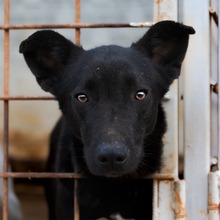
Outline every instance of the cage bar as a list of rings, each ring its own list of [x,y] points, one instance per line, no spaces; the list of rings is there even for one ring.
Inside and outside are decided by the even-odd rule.
[[[80,45],[80,29],[87,28],[135,28],[150,27],[154,22],[108,23],[80,23],[80,0],[75,0],[75,23],[67,24],[44,24],[16,25],[10,24],[10,0],[4,0],[5,8],[5,20],[3,25],[0,25],[0,30],[4,30],[4,91],[3,96],[0,96],[0,101],[3,101],[4,109],[4,134],[3,138],[4,156],[4,165],[3,172],[0,173],[0,178],[3,178],[3,190],[4,194],[3,201],[3,220],[8,220],[8,178],[74,178],[74,191],[76,191],[78,179],[87,177],[77,173],[57,173],[35,172],[8,172],[9,123],[9,101],[34,100],[54,100],[55,98],[51,96],[10,96],[9,91],[9,46],[10,42],[9,37],[9,30],[58,29],[75,29],[75,38],[76,44]],[[172,202],[173,185],[174,181],[178,179],[177,159],[178,133],[178,84],[176,80],[168,95],[169,99],[165,105],[169,112],[168,119],[172,118],[173,124],[169,124],[169,129],[176,132],[167,135],[165,140],[170,147],[166,154],[165,164],[168,164],[161,172],[144,178],[149,179],[154,179],[154,186],[153,219],[185,219],[185,209],[183,214],[176,213],[175,217],[173,207],[169,206]],[[206,126],[205,134],[199,130],[201,141],[195,140],[192,137],[193,131],[189,121],[186,121],[187,132],[185,138],[187,146],[186,152],[188,160],[186,166],[186,175],[189,188],[189,194],[186,201],[189,213],[189,217],[198,217],[197,213],[202,203],[202,208],[208,208],[204,205],[206,197],[204,195],[204,201],[198,201],[199,192],[206,193],[207,182],[203,175],[207,172],[209,161],[209,149],[208,151],[209,128],[207,116],[209,114],[208,109],[204,114],[199,107],[195,103],[194,107],[190,106],[193,103],[189,97],[193,94],[196,95],[192,87],[196,84],[194,80],[190,85],[189,91],[185,94],[187,99],[185,110],[199,108],[200,113],[205,120],[202,127]],[[177,1],[173,0],[169,2],[154,0],[156,6],[155,11],[156,16],[155,21],[167,19],[177,20]],[[210,101],[207,96],[207,89],[209,85],[202,86],[199,92],[204,93],[205,101],[201,104],[206,108],[210,107],[206,104]],[[79,220],[79,208],[77,200],[76,193],[74,193],[74,216],[75,220]],[[195,186],[195,178],[202,176],[202,187]],[[192,11],[191,4],[188,0],[185,3],[185,11]],[[192,164],[196,163],[195,168],[199,175],[192,176]],[[192,14],[185,21],[194,27]],[[195,110],[192,116],[187,110],[185,117],[191,119],[196,116]],[[209,79],[204,71],[207,70],[207,65],[199,73],[207,79]],[[214,11],[210,10],[210,13],[215,20],[217,15]],[[196,145],[196,152],[190,150],[192,144]],[[192,152],[201,156],[203,157],[193,157]],[[198,189],[196,198],[194,188]],[[206,2],[200,6],[203,10]],[[207,27],[207,20],[204,20],[205,27]],[[201,64],[209,63],[207,59],[206,62],[201,62]],[[198,169],[198,163],[203,167]],[[197,5],[200,5],[201,3],[197,0]],[[184,192],[185,189],[177,192]],[[202,16],[195,15],[197,18]],[[198,13],[192,12],[196,14],[201,12],[201,9]],[[201,143],[202,149],[198,143]],[[202,11],[202,15],[206,14]],[[192,68],[194,72],[196,68]],[[198,202],[198,205],[193,205]],[[204,86],[206,90],[203,91]],[[199,57],[195,55],[193,57]],[[172,155],[172,157],[167,156]]]
[[[54,173],[48,172],[49,173],[45,172],[0,172],[0,177],[7,178],[9,177],[14,178],[30,178],[28,179],[35,178],[75,178],[73,179],[87,178],[87,177],[77,173],[60,173],[52,172]],[[149,176],[144,176],[139,178],[143,179],[168,180],[175,180],[175,176],[171,175],[170,173],[164,174],[158,174],[160,173]]]
[[[5,101],[23,101],[28,100],[26,101],[33,100],[54,100],[56,99],[52,96],[11,96],[5,95],[7,96],[0,96],[0,100]]]
[[[73,206],[74,210],[74,220],[80,220],[80,211],[78,202],[77,193],[78,181],[75,177],[74,182],[74,208]],[[75,21],[76,23],[80,23],[81,18],[80,9],[80,0],[75,0]],[[76,28],[75,29],[75,41],[76,45],[79,45],[80,47],[80,37],[81,31],[80,27]],[[74,171],[77,172],[77,170]],[[76,165],[75,168],[77,167]]]
[[[220,96],[218,91],[218,107],[217,105],[218,111],[218,126],[217,130],[218,138],[217,146],[218,150],[218,170],[220,166]],[[217,57],[218,67],[217,78],[218,82],[217,80],[218,85],[220,85],[220,42],[219,44],[220,40],[220,29],[218,25],[218,35],[217,33],[218,39],[218,53]],[[219,16],[220,10],[220,3],[218,0],[217,3],[217,7],[218,11],[217,12]]]
[[[219,220],[219,207],[220,203],[219,198],[219,171],[215,172],[209,173],[208,178],[209,182],[208,193],[208,214],[209,220]]]
[[[209,15],[208,11],[209,7],[209,1],[204,1],[196,0],[192,2],[191,0],[184,0],[183,11],[184,11],[183,18],[183,22],[196,28],[196,34],[191,37],[190,38],[188,49],[185,59],[184,66],[184,82],[187,89],[184,90],[184,113],[185,133],[184,137],[185,143],[185,157],[187,158],[185,161],[185,170],[184,174],[187,185],[187,193],[186,197],[187,215],[187,219],[194,219],[207,220],[208,200],[208,174],[210,170],[210,91],[210,40],[209,33],[210,29],[209,24]],[[195,11],[195,6],[199,6]],[[201,54],[201,44],[203,52]]]
[[[0,30],[18,30],[37,29],[73,29],[92,28],[138,28],[149,27],[153,25],[153,22],[131,22],[129,23],[95,23],[97,24],[91,23],[78,23],[68,24],[70,23],[64,24],[40,24],[20,25],[15,25],[11,24],[5,25],[0,25]]]
[[[80,19],[81,21],[80,16],[81,16],[80,13],[80,0],[75,0],[75,22],[80,24]],[[76,27],[75,30],[75,43],[78,45],[80,45],[80,27]]]
[[[157,207],[153,208],[153,220],[169,220],[175,218],[174,208],[169,204],[173,204],[172,194],[173,196],[173,184],[174,180],[178,178],[178,117],[179,119],[178,110],[178,82],[176,79],[172,85],[171,84],[170,91],[165,96],[169,98],[163,104],[164,109],[165,107],[167,122],[173,122],[168,124],[168,129],[165,135],[164,142],[164,149],[166,149],[163,153],[163,161],[164,165],[160,172],[161,174],[165,173],[169,173],[175,178],[169,181],[168,180],[158,179],[154,186],[158,188],[154,191],[154,199],[157,198]],[[166,1],[160,1],[154,0],[154,21],[169,20],[177,20],[178,16],[178,9],[176,0]]]
[[[3,161],[3,171],[6,172],[8,171],[8,155],[9,135],[9,104],[8,100],[4,100],[4,105],[3,103],[4,109],[4,124],[3,129],[4,127],[3,136],[3,152],[4,156]],[[4,95],[7,96],[9,95],[9,45],[10,41],[9,36],[9,30],[4,30]],[[2,216],[3,220],[7,220],[8,218],[8,177],[4,177],[3,180],[3,207]],[[4,25],[8,25],[10,21],[10,2],[9,0],[5,0],[4,3]]]
[[[173,190],[174,204],[175,220],[186,220],[186,184],[184,180],[178,180],[173,183]]]

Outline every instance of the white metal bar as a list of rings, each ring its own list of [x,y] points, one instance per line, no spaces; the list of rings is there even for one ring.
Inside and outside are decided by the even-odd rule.
[[[219,172],[214,172],[209,174],[209,180],[208,203],[208,211],[209,220],[219,220],[219,202],[220,204],[219,197]]]
[[[171,84],[170,90],[166,96],[169,97],[169,101],[163,102],[163,106],[165,110],[166,114],[166,117],[168,125],[168,129],[163,140],[164,142],[163,163],[164,165],[161,170],[160,173],[168,173],[172,174],[175,178],[178,178],[178,82],[176,79],[172,85]]]
[[[154,180],[153,183],[153,218],[151,219],[156,220],[160,219],[159,218],[159,208],[158,210],[159,204],[159,198],[158,200],[159,192],[159,182],[158,180]]]
[[[163,20],[177,20],[178,16],[178,0],[174,0],[164,1],[154,0],[154,21],[157,22]]]
[[[184,78],[185,88],[184,92],[185,134],[185,176],[187,187],[187,197],[186,195],[187,213],[188,219],[198,219],[200,220],[207,219],[207,213],[208,207],[207,203],[208,199],[208,175],[210,167],[210,88],[209,84],[210,80],[210,69],[209,26],[209,1],[193,0],[185,0],[183,7],[183,22],[194,27],[196,31],[196,34],[190,37],[189,45],[184,64]]]
[[[218,145],[218,137],[218,119],[219,115],[218,110],[219,112],[218,105],[218,96],[214,91],[215,85],[217,84],[218,80],[218,53],[219,49],[218,32],[218,27],[215,22],[213,18],[211,16],[210,23],[210,46],[211,54],[210,52],[211,60],[210,58],[211,64],[211,82],[212,86],[211,101],[211,165],[216,169],[220,167],[217,167],[218,163],[218,152],[219,154]],[[211,0],[211,5],[210,5],[213,10],[218,10],[218,0]]]
[[[163,102],[163,106],[166,112],[166,115],[168,123],[168,129],[165,136],[164,141],[165,147],[164,145],[164,150],[163,157],[164,165],[160,173],[169,173],[173,175],[173,176],[177,178],[178,174],[178,84],[177,80],[175,80],[170,89],[170,90],[166,96],[167,98],[168,96],[168,101]],[[167,20],[177,20],[178,16],[178,7],[177,0],[163,1],[154,0],[154,21]]]
[[[158,181],[158,218],[156,219],[161,220],[171,220],[175,219],[174,211],[173,206],[173,181]]]
[[[220,96],[218,91],[218,159],[220,162]],[[219,89],[220,81],[220,28],[218,25],[218,87]],[[218,0],[218,2],[216,8],[218,14],[218,18],[220,14],[220,1]],[[218,168],[220,169],[219,165],[218,163]]]
[[[176,80],[171,87],[169,92],[166,96],[168,97],[168,101],[164,102],[163,106],[167,114],[168,128],[167,132],[164,139],[164,144],[163,162],[164,166],[160,172],[160,174],[166,173],[170,173],[174,178],[178,178],[178,84]],[[173,186],[172,188],[173,181],[154,180],[154,195],[153,220],[169,220],[174,219],[174,211],[171,204],[172,204]],[[177,0],[163,1],[154,0],[154,22],[165,20],[177,20],[178,14],[178,9]]]
[[[186,220],[186,185],[184,180],[177,180],[179,181],[175,181],[173,184],[174,204],[175,220]]]

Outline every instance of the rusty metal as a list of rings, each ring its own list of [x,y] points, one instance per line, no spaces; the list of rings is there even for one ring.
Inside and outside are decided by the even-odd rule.
[[[219,171],[215,172],[209,173],[208,177],[209,181],[208,190],[208,210],[209,220],[219,220],[219,209],[220,205],[219,194]]]
[[[77,193],[78,181],[75,177],[74,182],[74,196],[73,194],[74,198],[74,208],[73,206],[74,210],[74,220],[79,220],[80,218],[80,212],[78,200]]]
[[[157,173],[150,176],[146,177],[143,178],[148,179],[163,180],[175,180],[176,179],[176,175],[174,175],[171,173]]]
[[[78,181],[75,177],[74,182],[74,208],[73,206],[74,210],[74,220],[80,220],[79,203],[78,205],[77,191]],[[80,8],[80,0],[75,0],[75,21],[76,23],[80,23],[81,19]],[[80,39],[81,31],[80,27],[76,28],[75,29],[75,43],[80,46]],[[75,167],[77,167],[76,165]]]
[[[17,101],[21,101],[25,100],[23,101],[28,100],[26,101],[33,100],[46,100],[44,101],[51,100],[55,100],[55,97],[51,96],[11,96],[8,95],[4,96],[0,96],[0,100],[5,101],[11,101],[9,100]]]
[[[95,23],[97,24],[91,23],[77,23],[69,24],[71,23],[65,24],[36,24],[18,25],[8,24],[0,25],[0,30],[18,30],[37,29],[69,29],[96,28],[136,28],[149,27],[153,25],[153,22],[140,22],[134,23],[136,22],[133,22],[129,23]]]
[[[4,126],[3,137],[3,152],[4,156],[3,161],[3,171],[7,173],[8,167],[8,156],[9,136],[9,105],[8,100],[4,100],[4,123],[3,128]],[[7,96],[9,95],[9,41],[10,43],[9,34],[9,30],[4,30],[4,95]],[[3,220],[7,220],[8,218],[8,178],[4,176],[3,181],[3,205],[2,218]],[[10,2],[9,0],[5,0],[4,3],[4,25],[9,25],[10,13]]]
[[[174,193],[174,207],[175,219],[178,220],[185,220],[186,218],[186,188],[185,181],[183,180],[178,180],[173,183]]]
[[[154,180],[154,188],[153,193],[154,191],[153,200],[153,206],[154,204],[153,211],[153,220],[174,220],[175,218],[175,214],[173,208],[173,180]]]
[[[50,173],[44,172],[0,172],[0,177],[7,178],[26,178],[30,179],[35,178],[68,178],[75,178],[73,179],[85,178],[85,177],[79,174],[75,173],[56,173],[48,172]]]
[[[87,177],[77,173],[65,173],[39,172],[0,172],[0,177],[6,178],[10,177],[11,178],[73,178],[78,179],[83,178],[87,178]],[[175,180],[175,177],[170,174],[156,174],[149,176],[145,176],[139,178],[146,179],[165,180]]]
[[[210,7],[209,9],[209,13],[210,15],[213,19],[216,25],[218,26],[218,15],[214,9],[215,8]]]
[[[6,172],[7,172],[8,164],[8,154],[9,136],[9,105],[8,101],[4,101],[4,122],[3,139],[3,156],[4,154],[3,163],[3,171]],[[3,216],[3,220],[7,220],[8,218],[8,179],[9,178],[5,177],[3,179],[3,213],[2,211]]]
[[[76,23],[80,23],[81,18],[80,11],[80,0],[75,0],[75,21]],[[81,35],[80,27],[79,27],[75,29],[75,43],[78,45],[80,45],[80,33]]]

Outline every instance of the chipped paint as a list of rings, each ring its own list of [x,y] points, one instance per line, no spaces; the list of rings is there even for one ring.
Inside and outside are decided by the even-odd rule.
[[[209,182],[207,183],[209,184],[208,187],[208,212],[209,220],[219,220],[219,205],[220,201],[219,196],[219,171],[215,171],[217,172],[213,172],[209,173],[208,178]],[[203,214],[203,210],[202,209],[200,213]]]
[[[154,6],[155,21],[168,20],[176,20],[177,18],[177,1],[173,1],[155,0],[154,3],[155,3]]]
[[[132,22],[128,24],[132,27],[149,27],[153,24],[150,22]]]
[[[186,189],[185,182],[184,180],[174,181],[173,186],[174,206],[173,206],[175,214],[175,219],[179,219],[183,220],[186,219]]]

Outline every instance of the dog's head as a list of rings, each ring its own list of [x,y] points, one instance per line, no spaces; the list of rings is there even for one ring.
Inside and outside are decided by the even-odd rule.
[[[53,94],[57,98],[61,111],[72,128],[75,136],[82,141],[84,158],[90,172],[95,175],[108,176],[118,176],[134,172],[138,167],[144,156],[143,147],[144,140],[154,129],[158,113],[158,106],[163,96],[168,90],[171,83],[179,76],[181,65],[187,49],[189,35],[194,33],[193,28],[171,21],[162,21],[152,26],[142,38],[128,48],[117,46],[104,46],[86,51],[71,42],[56,32],[48,30],[36,32],[20,44],[20,50],[42,89]],[[159,161],[158,157],[154,155],[155,159]]]

